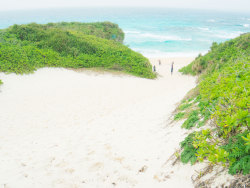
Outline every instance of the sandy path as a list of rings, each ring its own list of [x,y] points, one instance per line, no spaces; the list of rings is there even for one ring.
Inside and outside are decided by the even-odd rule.
[[[35,74],[22,76],[0,74],[4,84],[1,88],[0,100],[0,187],[9,188],[42,188],[111,187],[182,187],[192,187],[188,167],[173,175],[163,181],[160,177],[161,172],[165,171],[164,166],[165,161],[175,150],[184,133],[179,126],[167,127],[167,121],[177,103],[183,98],[187,91],[195,86],[195,78],[178,74],[176,69],[190,62],[192,58],[174,58],[170,59],[162,59],[162,65],[158,66],[157,60],[151,59],[156,65],[157,70],[161,76],[156,80],[149,80],[130,76],[103,74],[98,75],[94,74],[78,73],[70,70],[60,69],[40,69]],[[175,60],[175,71],[173,76],[170,75],[170,63]]]

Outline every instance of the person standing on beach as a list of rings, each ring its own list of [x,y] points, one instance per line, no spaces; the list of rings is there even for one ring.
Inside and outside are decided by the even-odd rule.
[[[153,69],[153,71],[156,72],[156,68],[154,64]]]
[[[157,60],[159,61],[159,65],[161,65],[161,60]]]
[[[172,62],[171,67],[171,76],[173,73],[173,68],[174,62]]]

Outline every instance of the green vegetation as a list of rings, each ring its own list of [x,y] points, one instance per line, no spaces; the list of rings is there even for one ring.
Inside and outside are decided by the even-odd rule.
[[[186,121],[183,123],[182,128],[184,128],[189,129],[193,127],[198,123],[199,119],[198,114],[199,114],[198,110],[194,110],[193,112],[192,110],[188,117]]]
[[[0,79],[0,85],[3,84],[3,83]]]
[[[214,72],[215,71],[219,71],[223,69],[227,66],[230,66],[233,62],[234,61],[238,60],[243,57],[248,56],[249,58],[249,42],[250,34],[248,33],[247,33],[235,39],[227,41],[221,44],[217,44],[216,42],[213,43],[211,48],[209,52],[205,55],[204,56],[200,55],[190,64],[188,66],[184,67],[180,70],[181,73],[195,75],[203,73],[203,75],[206,75]]]
[[[191,162],[189,163],[194,164],[197,160],[197,158],[195,154],[197,150],[193,145],[194,137],[195,137],[195,133],[192,133],[188,135],[185,139],[185,140],[180,143],[181,147],[183,150],[181,154],[181,161],[186,164],[186,163]]]
[[[250,147],[250,134],[245,131],[244,133],[240,134],[237,135],[231,138],[229,138],[229,143],[222,147],[229,155],[228,156],[230,162],[231,162],[229,170],[229,173],[234,174],[235,174],[242,171],[244,175],[245,174],[248,174],[250,170],[250,159],[249,155]],[[248,141],[248,144],[245,142]]]
[[[26,25],[14,25],[4,30],[0,30],[0,71],[5,72],[13,72],[19,74],[32,72],[41,67],[54,67],[77,68],[82,68],[101,67],[99,68],[121,71],[138,76],[148,78],[155,78],[156,76],[152,71],[152,67],[148,60],[140,54],[133,51],[121,43],[124,37],[123,32],[119,29],[117,25],[107,22],[102,23],[85,24],[77,23],[62,23],[42,25],[33,23]]]
[[[124,37],[125,36],[123,31],[117,26],[119,25],[109,22],[102,22],[90,23],[70,22],[63,22],[59,23],[50,23],[45,25],[41,25],[44,29],[47,28],[55,28],[60,29],[71,32],[74,31],[82,33],[88,35],[93,35],[102,38],[116,41],[122,43],[123,43]]]
[[[184,103],[179,106],[179,110],[184,110],[192,105],[191,103]]]
[[[182,126],[188,129],[192,127],[198,127],[203,125],[210,119],[210,128],[193,133],[186,138],[180,145],[184,149],[181,155],[184,163],[191,161],[189,159],[197,157],[198,161],[208,160],[212,165],[219,164],[228,167],[230,174],[242,173],[245,174],[250,174],[250,139],[249,124],[250,118],[249,114],[250,88],[250,32],[235,39],[219,44],[213,43],[210,51],[204,56],[199,55],[192,63],[180,70],[183,74],[199,75],[199,83],[196,89],[196,95],[192,95],[189,99],[192,105],[185,109],[189,115],[187,119]],[[183,143],[189,143],[188,147],[184,148]],[[182,108],[187,106],[185,103]]]
[[[179,120],[183,118],[185,114],[184,112],[180,112],[178,113],[174,116],[174,120]]]

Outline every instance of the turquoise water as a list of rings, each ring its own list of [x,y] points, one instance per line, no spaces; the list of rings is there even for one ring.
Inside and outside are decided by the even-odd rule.
[[[153,9],[139,8],[108,8],[104,9],[98,8],[85,8],[83,9],[58,9],[44,10],[22,11],[12,11],[0,12],[0,28],[6,28],[11,25],[16,24],[24,24],[32,22],[41,23],[58,22],[63,21],[67,22],[72,21],[84,22],[111,21],[117,23],[125,31],[125,39],[124,43],[134,50],[139,52],[148,57],[157,56],[193,56],[198,54],[207,52],[213,41],[214,42],[222,42],[229,39],[234,38],[245,32],[250,32],[250,13],[237,13],[219,12],[190,10],[170,9],[163,9],[157,8]]]

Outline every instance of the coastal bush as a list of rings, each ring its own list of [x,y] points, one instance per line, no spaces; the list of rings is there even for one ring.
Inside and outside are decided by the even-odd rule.
[[[178,113],[174,116],[174,120],[179,120],[183,118],[185,114],[184,112],[180,112]]]
[[[246,131],[245,131],[241,134],[239,134],[233,137],[229,138],[229,143],[223,146],[222,146],[229,154],[228,158],[229,158],[230,163],[229,172],[231,174],[235,174],[241,172],[245,175],[250,173],[250,133]]]
[[[198,124],[199,119],[198,114],[199,116],[199,111],[197,110],[195,110],[191,112],[188,117],[183,124],[182,127],[183,128],[189,129],[195,126],[196,126],[197,122]]]
[[[184,110],[192,105],[191,103],[184,103],[179,106],[179,110]]]
[[[65,23],[41,25],[36,23],[25,25],[15,25],[5,30],[0,30],[0,71],[5,72],[13,72],[21,74],[35,71],[37,68],[46,67],[84,68],[98,67],[106,69],[110,69],[117,70],[138,76],[148,78],[155,78],[156,76],[152,71],[152,67],[148,60],[140,54],[133,51],[121,43],[111,39],[105,39],[106,35],[104,35],[105,32],[109,33],[114,30],[118,30],[117,33],[121,32],[117,25],[106,22],[104,23],[89,24],[71,23]],[[94,30],[91,36],[85,34],[90,30]],[[94,35],[96,33],[98,33],[105,38],[98,37]]]
[[[49,28],[56,28],[61,29],[67,31],[75,31],[86,34],[87,35],[93,35],[102,38],[116,41],[122,43],[123,43],[124,37],[125,35],[123,31],[117,26],[119,25],[109,22],[102,22],[90,23],[70,22],[62,22],[58,23],[51,23],[43,25],[40,25],[40,27]]]
[[[192,96],[194,102],[198,104],[197,106],[189,106],[186,110],[191,111],[187,120],[183,123],[182,127],[189,128],[194,126],[194,122],[198,123],[198,127],[204,125],[211,118],[210,126],[208,129],[196,132],[192,144],[196,150],[195,153],[197,160],[201,161],[208,160],[212,165],[219,164],[228,167],[230,175],[238,173],[249,174],[250,158],[250,144],[249,121],[250,84],[249,82],[250,78],[250,32],[239,37],[220,44],[213,43],[210,52],[203,56],[199,55],[190,65],[181,69],[181,72],[194,75],[199,74],[199,83],[197,87],[199,91],[196,96]],[[199,116],[202,121],[198,121]]]
[[[203,73],[203,76],[213,72],[216,70],[220,70],[224,67],[229,65],[231,61],[232,62],[238,59],[243,56],[249,56],[249,52],[250,48],[249,46],[250,34],[246,33],[247,34],[243,34],[235,39],[230,40],[220,44],[217,44],[215,41],[212,45],[209,52],[203,56],[200,54],[192,63],[187,66],[184,67],[179,71],[185,74],[197,75]]]
[[[181,154],[181,161],[186,164],[186,163],[190,162],[193,165],[197,160],[196,154],[197,150],[193,145],[194,140],[195,136],[195,132],[190,134],[185,138],[185,140],[180,143],[181,147],[183,150]]]

